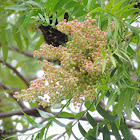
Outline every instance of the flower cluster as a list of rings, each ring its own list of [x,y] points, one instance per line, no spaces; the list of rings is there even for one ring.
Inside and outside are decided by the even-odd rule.
[[[108,56],[107,48],[108,44],[106,40],[107,32],[101,30],[97,27],[97,23],[95,19],[93,19],[89,16],[84,22],[78,22],[76,19],[67,23],[65,20],[57,25],[58,30],[70,36],[71,41],[67,42],[66,47],[60,45],[59,47],[55,47],[51,45],[46,44],[41,46],[39,51],[34,51],[34,57],[39,56],[37,57],[43,56],[45,61],[38,63],[43,63],[42,69],[44,70],[44,74],[42,78],[31,82],[31,86],[26,90],[22,90],[22,95],[16,93],[16,98],[21,98],[27,101],[37,101],[40,105],[44,106],[49,105],[53,105],[59,102],[63,99],[73,98],[73,104],[76,106],[80,104],[82,100],[94,100],[96,93],[94,89],[94,85],[98,84],[102,77],[102,67],[103,59],[106,58],[106,67],[105,71],[108,71],[111,67],[111,62]],[[52,59],[59,59],[61,62],[61,67],[57,67],[46,60],[51,58]],[[101,60],[95,64],[93,63],[99,59]],[[102,51],[100,50],[104,50],[104,54]]]

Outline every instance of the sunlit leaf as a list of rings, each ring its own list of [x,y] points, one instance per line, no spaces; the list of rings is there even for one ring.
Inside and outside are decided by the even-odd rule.
[[[75,117],[72,113],[64,112],[62,112],[57,116],[62,117]]]
[[[89,100],[85,102],[85,104],[84,104],[86,108],[89,108],[89,111],[95,111],[94,105],[91,106],[92,102],[90,101]],[[90,106],[91,106],[91,107]],[[89,107],[90,107],[90,108]]]
[[[39,113],[41,116],[41,117],[45,118],[49,118],[51,117],[49,116],[54,117],[54,115],[50,113],[43,111],[39,109],[37,109]]]
[[[111,54],[110,57],[111,61],[114,66],[115,67],[116,67],[116,63],[114,58]]]
[[[115,0],[110,0],[105,7],[105,10],[110,10],[113,4],[113,1]]]
[[[76,119],[78,119],[86,112],[84,111],[77,113],[75,116]]]
[[[106,58],[103,59],[102,68],[102,75],[104,73],[106,66]]]
[[[105,11],[100,7],[98,7],[96,8],[90,12],[88,13],[91,14],[98,12]]]
[[[122,5],[124,1],[125,0],[122,0],[114,6],[111,10],[111,13],[113,13],[117,11]]]

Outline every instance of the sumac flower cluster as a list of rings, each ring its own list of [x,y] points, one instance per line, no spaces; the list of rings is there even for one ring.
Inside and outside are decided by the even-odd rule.
[[[53,105],[59,102],[63,99],[73,98],[73,104],[76,106],[80,104],[82,100],[94,100],[96,93],[93,85],[99,84],[102,77],[102,69],[103,59],[106,58],[106,67],[105,72],[111,69],[111,62],[108,56],[109,55],[107,49],[108,45],[107,40],[107,31],[101,31],[97,25],[96,20],[88,16],[84,22],[78,22],[75,18],[73,21],[67,22],[65,20],[57,25],[58,30],[70,36],[71,40],[67,42],[65,47],[61,45],[59,47],[55,47],[51,45],[46,44],[41,46],[39,51],[34,51],[34,57],[39,56],[37,57],[43,56],[45,61],[38,63],[42,63],[42,69],[44,70],[44,74],[42,78],[31,82],[30,87],[26,90],[21,90],[22,94],[16,93],[16,98],[21,98],[26,101],[32,102],[33,101],[37,101],[41,106]],[[61,66],[57,67],[46,60],[48,59],[59,59],[61,62]],[[98,59],[101,60],[93,66],[94,62]],[[104,50],[105,54],[103,54],[101,50]]]

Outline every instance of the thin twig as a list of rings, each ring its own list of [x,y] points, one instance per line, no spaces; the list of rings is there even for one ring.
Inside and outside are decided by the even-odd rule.
[[[15,68],[7,62],[5,64],[4,62],[1,58],[0,60],[0,63],[4,63],[4,65],[5,65],[9,68],[13,70],[13,72],[15,72],[20,78],[27,86],[28,87],[29,87],[29,83],[28,82],[16,69],[17,68]]]

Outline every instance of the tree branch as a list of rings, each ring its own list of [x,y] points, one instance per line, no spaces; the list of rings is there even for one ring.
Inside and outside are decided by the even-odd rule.
[[[13,66],[6,62],[5,64],[4,62],[1,58],[0,60],[0,63],[4,63],[7,67],[13,70],[13,72],[15,72],[20,78],[27,86],[28,88],[29,86],[29,84],[27,80],[16,70],[17,69],[13,67]]]
[[[9,47],[10,50],[13,50],[19,53],[23,54],[28,57],[33,58],[33,53],[28,51],[25,51],[23,48],[23,51],[19,51],[19,49],[15,46]]]
[[[11,92],[9,93],[12,98],[16,101],[17,101],[17,102],[22,109],[28,108],[24,105],[24,104],[22,100],[21,99],[17,100],[18,99],[14,98],[15,93]],[[1,82],[0,81],[0,85],[1,85],[3,89],[10,91],[10,88],[9,88]]]
[[[10,112],[0,113],[0,118],[4,118],[9,117],[16,115],[24,115],[23,112],[24,112],[28,115],[36,117],[41,117],[38,111],[37,112],[37,108],[41,109],[43,108],[40,106],[38,107],[31,108],[29,109],[25,109],[17,111]],[[126,125],[127,123],[128,128],[131,128],[136,127],[137,128],[134,129],[139,129],[140,131],[140,127],[137,127],[135,126],[139,126],[140,124],[138,121],[136,124],[136,122],[128,120],[126,120]],[[104,120],[103,118],[95,117],[93,117],[96,122],[100,122]],[[45,111],[54,114],[52,115],[56,115],[58,112],[47,111],[46,109],[43,109]],[[73,119],[76,119],[72,117],[66,117],[68,118],[62,117],[58,117],[57,115],[57,118]],[[79,120],[87,120],[86,115],[85,115]]]

